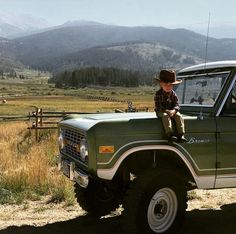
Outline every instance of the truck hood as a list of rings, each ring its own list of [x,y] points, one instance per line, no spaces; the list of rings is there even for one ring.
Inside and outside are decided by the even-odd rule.
[[[156,118],[156,116],[155,112],[133,112],[129,113],[113,113],[83,114],[75,114],[67,116],[64,120],[59,123],[59,126],[65,125],[69,125],[69,126],[74,128],[78,128],[84,131],[88,130],[98,123],[105,122],[126,122],[131,120],[132,119],[151,119]]]
[[[83,131],[87,131],[95,125],[99,123],[112,122],[127,122],[131,120],[152,119],[156,119],[156,113],[154,112],[133,112],[128,113],[113,113],[83,114],[79,114],[71,115],[67,116],[64,120],[59,123],[59,126],[66,125],[67,125],[73,128],[78,128]],[[185,116],[183,117],[186,118],[197,118],[195,117]]]

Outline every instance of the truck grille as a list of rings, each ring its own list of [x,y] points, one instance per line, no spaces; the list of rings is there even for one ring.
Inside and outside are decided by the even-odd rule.
[[[76,159],[78,159],[84,163],[84,162],[85,161],[81,160],[80,151],[80,144],[81,140],[85,138],[85,135],[80,133],[80,132],[75,131],[70,129],[62,129],[64,137],[64,148],[62,149],[62,153],[64,153]]]

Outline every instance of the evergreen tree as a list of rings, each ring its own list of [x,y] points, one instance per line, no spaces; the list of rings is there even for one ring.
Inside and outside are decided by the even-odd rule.
[[[73,87],[77,88],[91,85],[110,86],[115,86],[136,87],[141,84],[145,84],[150,83],[150,77],[148,81],[147,77],[149,76],[143,74],[141,76],[140,72],[136,72],[128,70],[124,70],[110,67],[108,68],[91,67],[89,68],[85,68],[77,70],[69,71],[64,71],[60,73],[54,74],[52,78],[48,81],[55,83],[57,87]],[[148,82],[143,81],[147,79]]]

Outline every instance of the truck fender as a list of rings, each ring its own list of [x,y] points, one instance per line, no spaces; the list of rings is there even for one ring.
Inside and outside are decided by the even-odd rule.
[[[114,176],[119,168],[122,162],[130,155],[135,152],[147,150],[166,150],[171,151],[177,154],[184,163],[192,175],[196,183],[198,188],[213,188],[214,186],[215,180],[215,176],[198,176],[194,168],[194,167],[197,168],[197,166],[190,156],[186,150],[184,153],[179,149],[173,145],[156,145],[150,144],[152,145],[145,145],[135,146],[127,150],[122,152],[123,153],[119,155],[119,150],[114,154],[110,161],[105,164],[109,164],[111,162],[113,158],[118,157],[120,158],[115,162],[115,163],[112,168],[106,169],[98,169],[97,172],[97,176],[100,178],[107,180],[112,180]]]

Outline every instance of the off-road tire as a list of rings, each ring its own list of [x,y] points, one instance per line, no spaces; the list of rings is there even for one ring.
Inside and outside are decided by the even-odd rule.
[[[80,206],[91,215],[97,217],[99,217],[108,214],[112,211],[119,207],[119,203],[120,204],[122,200],[115,192],[110,190],[109,188],[98,182],[92,180],[91,179],[87,188],[83,188],[81,187],[77,184],[74,185],[76,198]]]
[[[159,233],[165,234],[173,233],[177,233],[184,219],[186,213],[187,203],[187,192],[182,179],[177,173],[167,170],[161,170],[157,169],[157,170],[145,173],[135,179],[128,190],[123,203],[124,210],[122,216],[122,224],[123,232],[128,234]]]

